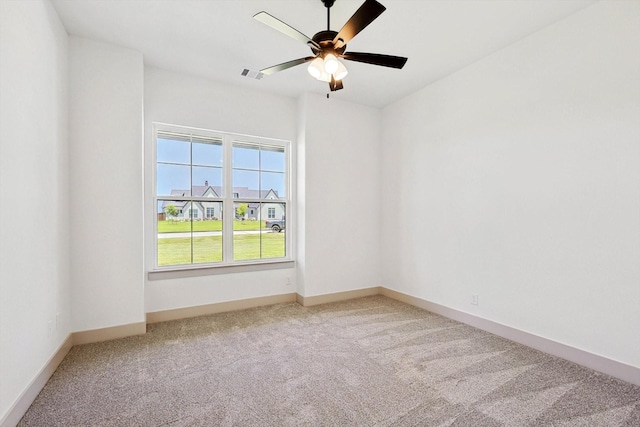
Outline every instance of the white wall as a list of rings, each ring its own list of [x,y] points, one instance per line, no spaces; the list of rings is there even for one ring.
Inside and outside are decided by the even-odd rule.
[[[293,161],[297,166],[293,192],[297,223],[289,222],[288,226],[296,230],[296,268],[255,272],[148,281],[146,288],[146,310],[150,312],[249,298],[295,292],[309,296],[378,286],[380,277],[379,234],[380,209],[378,203],[380,180],[379,168],[380,110],[307,94],[298,100],[218,84],[212,81],[148,67],[145,71],[145,122],[147,151],[153,148],[151,122],[160,122],[292,140]],[[147,213],[147,245],[152,248],[153,228],[153,211]],[[148,151],[146,168],[153,169],[153,156]],[[147,269],[153,268],[153,254],[147,253]],[[288,278],[296,286],[287,286]],[[154,206],[150,198],[145,205]],[[333,123],[328,130],[325,123]]]
[[[384,109],[383,191],[393,209],[384,211],[382,223],[395,224],[383,233],[385,286],[635,366],[640,366],[640,186],[640,2],[606,1],[590,7],[460,71]],[[471,294],[479,294],[479,306],[470,305]]]
[[[73,331],[81,331],[135,323],[144,321],[143,206],[143,62],[141,53],[107,44],[70,36],[70,179],[71,201],[69,208],[71,223],[71,235]]]
[[[299,107],[305,116],[299,120],[304,126],[298,162],[298,171],[305,180],[299,182],[299,193],[304,195],[304,211],[299,214],[303,233],[299,237],[299,252],[305,255],[299,270],[300,295],[311,296],[379,286],[381,270],[380,263],[380,212],[386,204],[381,198],[380,157],[380,110],[307,93],[299,102]]]
[[[296,283],[297,293],[303,296],[308,294],[306,287],[305,273],[306,269],[306,238],[305,234],[306,226],[306,166],[306,133],[307,111],[307,96],[303,95],[298,98],[297,103],[297,134],[296,141],[297,155],[294,163],[296,168],[296,179],[295,183],[296,191],[296,233],[295,237],[296,241]]]
[[[288,140],[292,141],[292,152],[295,157],[296,115],[296,101],[292,99],[221,84],[205,79],[149,67],[145,71],[145,135],[147,182],[146,240],[147,248],[153,248],[155,210],[153,206],[151,182],[154,167],[152,123],[157,122]],[[146,281],[146,311],[151,312],[251,298],[296,292],[296,276],[294,268],[276,270],[223,274],[187,278]],[[155,255],[150,251],[146,255],[146,271],[153,269]]]
[[[67,35],[49,1],[10,2],[2,1],[0,7],[0,203],[0,336],[0,423],[21,394],[67,337],[70,331],[69,277],[68,164]],[[56,326],[56,313],[60,315]],[[19,212],[19,221],[14,213]]]

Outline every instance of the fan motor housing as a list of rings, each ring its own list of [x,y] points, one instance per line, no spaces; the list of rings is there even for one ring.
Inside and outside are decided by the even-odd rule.
[[[321,52],[329,52],[333,51],[339,55],[343,54],[346,48],[346,44],[343,44],[340,48],[335,48],[333,41],[336,36],[338,32],[330,30],[327,30],[316,33],[311,39],[323,49],[319,50],[313,47],[312,46],[312,50],[316,55]]]

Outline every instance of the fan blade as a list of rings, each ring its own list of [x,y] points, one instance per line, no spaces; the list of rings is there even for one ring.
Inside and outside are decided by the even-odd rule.
[[[387,9],[384,6],[375,0],[366,0],[342,28],[336,36],[333,41],[335,48],[339,48],[346,44],[354,37],[372,22],[383,12]]]
[[[402,69],[408,59],[409,58],[403,57],[379,54],[355,52],[345,52],[342,56],[344,59],[354,61],[393,68]]]
[[[304,63],[316,59],[312,55],[311,57],[301,58],[283,63],[267,68],[260,70],[260,73],[267,75],[270,75]]]
[[[335,91],[343,89],[344,86],[343,85],[342,80],[335,80],[332,74],[331,78],[331,82],[330,80],[329,85],[331,91]]]
[[[299,31],[269,14],[263,11],[253,16],[253,18],[288,36],[304,43],[309,44],[315,47],[319,50],[320,46],[310,38]]]

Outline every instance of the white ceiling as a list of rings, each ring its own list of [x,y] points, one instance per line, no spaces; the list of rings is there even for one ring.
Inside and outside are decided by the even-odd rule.
[[[314,80],[302,65],[256,80],[241,76],[242,69],[258,70],[290,60],[311,55],[307,46],[276,31],[251,18],[259,11],[266,11],[310,37],[326,28],[326,9],[320,0],[52,0],[69,34],[107,42],[141,51],[147,65],[205,77],[220,82],[295,97],[304,92],[328,93],[328,85]],[[332,97],[371,106],[382,107],[405,96],[593,3],[598,0],[379,0],[388,9],[348,44],[347,50],[405,56],[410,59],[402,70],[345,61],[349,74],[344,80],[345,89],[334,93]],[[337,0],[331,11],[331,29],[338,31],[365,0]]]

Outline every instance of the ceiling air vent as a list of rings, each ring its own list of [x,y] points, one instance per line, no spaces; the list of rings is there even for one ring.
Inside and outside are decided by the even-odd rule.
[[[264,74],[258,71],[248,70],[250,69],[244,69],[241,74],[243,76],[258,80],[263,79],[261,78],[265,75]]]

